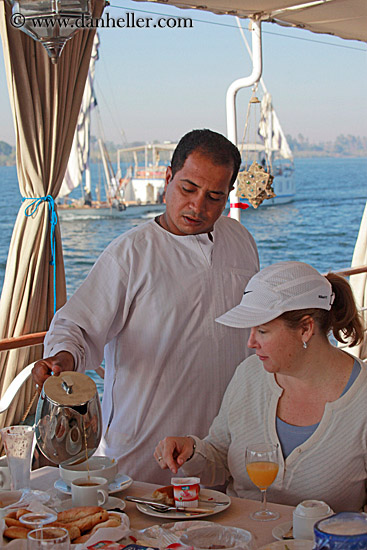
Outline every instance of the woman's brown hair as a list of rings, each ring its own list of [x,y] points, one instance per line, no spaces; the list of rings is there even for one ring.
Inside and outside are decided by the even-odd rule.
[[[290,328],[298,327],[301,320],[305,315],[311,316],[317,324],[320,330],[327,337],[331,330],[336,340],[342,343],[347,343],[349,347],[355,346],[363,340],[364,333],[364,329],[361,317],[357,310],[353,294],[350,286],[348,282],[345,278],[330,272],[326,277],[332,286],[335,298],[330,311],[319,309],[310,309],[296,310],[283,313],[280,317],[285,321]]]

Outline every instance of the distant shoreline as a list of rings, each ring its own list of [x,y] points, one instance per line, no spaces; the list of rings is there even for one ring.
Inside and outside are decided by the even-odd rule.
[[[344,159],[363,158],[367,158],[367,151],[365,151],[360,154],[346,155],[348,154],[335,154],[319,153],[301,152],[294,154],[294,159],[306,159],[323,158],[327,159],[333,158]],[[10,162],[2,162],[0,159],[0,167],[9,167],[16,166],[16,161]],[[97,164],[101,162],[101,160],[91,159],[91,164]],[[113,159],[112,162],[116,162]]]
[[[363,137],[350,135],[339,135],[335,140],[326,142],[312,143],[301,134],[294,138],[290,135],[286,135],[287,142],[295,159],[300,158],[360,158],[367,157],[367,136]],[[3,141],[0,141],[0,166],[14,166],[16,163],[16,152],[15,147]],[[90,163],[100,163],[100,158],[99,153],[95,146],[96,138],[91,135],[91,140]],[[107,142],[106,147],[112,162],[117,163],[117,150],[122,147],[112,142]],[[129,144],[125,144],[125,147],[144,145],[144,142],[134,142]],[[163,156],[160,160],[164,161]],[[168,162],[169,156],[166,159]]]

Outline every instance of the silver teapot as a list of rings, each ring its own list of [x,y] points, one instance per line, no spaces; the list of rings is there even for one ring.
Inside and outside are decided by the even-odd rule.
[[[83,373],[65,371],[58,376],[50,376],[44,383],[37,407],[35,422],[35,430],[37,442],[40,450],[49,460],[57,464],[71,464],[84,461],[96,451],[102,435],[101,408],[98,394],[95,382],[89,377]]]

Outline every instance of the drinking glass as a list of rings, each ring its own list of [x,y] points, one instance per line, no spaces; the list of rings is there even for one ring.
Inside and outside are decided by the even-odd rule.
[[[70,540],[68,532],[66,529],[59,527],[45,527],[47,528],[36,529],[29,532],[27,536],[27,550],[70,550]]]
[[[276,520],[279,516],[279,513],[268,510],[266,502],[266,489],[272,484],[276,477],[279,469],[278,446],[271,444],[263,443],[247,445],[245,460],[247,472],[252,482],[261,490],[262,500],[261,508],[257,511],[252,513],[250,517],[255,520],[262,521]]]
[[[20,516],[19,521],[27,527],[32,530],[42,530],[44,526],[53,522],[57,520],[57,513],[40,512],[42,513],[29,512]]]
[[[31,460],[33,451],[34,427],[28,426],[10,426],[0,430],[8,461],[11,478],[11,489],[16,490],[30,487],[30,478]]]

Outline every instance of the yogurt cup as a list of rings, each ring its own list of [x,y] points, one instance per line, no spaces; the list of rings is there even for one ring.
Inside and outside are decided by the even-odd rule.
[[[175,505],[178,508],[183,508],[188,507],[193,508],[198,506],[199,499],[200,483],[200,478],[194,477],[187,478],[172,478],[171,483],[173,486]]]

